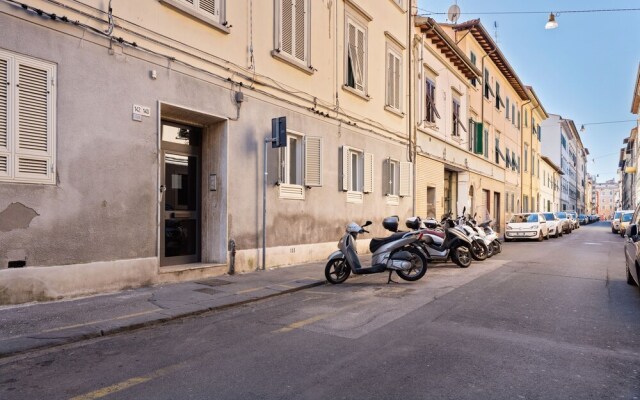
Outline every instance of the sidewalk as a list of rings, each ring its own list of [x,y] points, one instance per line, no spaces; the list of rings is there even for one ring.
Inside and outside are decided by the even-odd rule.
[[[313,263],[245,274],[204,279],[198,281],[161,285],[90,297],[52,302],[0,307],[0,358],[37,349],[47,348],[162,323],[170,320],[244,304],[325,284],[324,269],[326,261]]]

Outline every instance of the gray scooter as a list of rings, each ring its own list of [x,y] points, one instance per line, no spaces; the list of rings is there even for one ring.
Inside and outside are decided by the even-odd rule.
[[[346,232],[337,245],[339,250],[331,254],[325,268],[325,277],[332,284],[342,283],[353,273],[357,275],[379,273],[389,271],[388,283],[392,282],[391,277],[392,272],[395,271],[399,277],[407,281],[416,281],[422,278],[427,270],[427,257],[415,243],[423,238],[421,232],[405,232],[397,233],[385,238],[375,238],[371,240],[369,247],[372,254],[372,265],[365,268],[361,263],[357,252],[356,241],[358,234],[370,233],[363,228],[372,224],[368,221],[361,226],[353,222],[347,225]],[[382,224],[386,227],[391,222],[386,219]],[[394,218],[396,227],[399,219]]]

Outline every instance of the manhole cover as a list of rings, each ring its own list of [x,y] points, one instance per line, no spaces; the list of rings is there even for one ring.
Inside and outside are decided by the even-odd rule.
[[[197,283],[203,285],[214,287],[215,286],[220,286],[230,284],[231,282],[219,279],[208,279],[206,280],[197,281],[194,283]]]

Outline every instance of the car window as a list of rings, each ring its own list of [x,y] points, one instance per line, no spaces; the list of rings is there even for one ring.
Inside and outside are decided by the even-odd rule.
[[[532,214],[517,214],[513,216],[509,222],[512,223],[521,223],[530,222],[526,220],[529,218],[528,217]]]
[[[538,222],[538,215],[536,214],[530,214],[531,215],[528,215],[526,223],[527,222]]]
[[[627,222],[631,221],[632,217],[633,214],[629,213],[626,213],[622,215],[622,222]]]
[[[567,218],[567,214],[564,212],[558,212],[557,216],[560,218],[564,218],[565,219]]]
[[[621,212],[616,212],[614,215],[614,219],[619,219],[621,214]]]
[[[543,214],[546,220],[551,221],[555,219],[555,217],[553,213],[545,213]]]

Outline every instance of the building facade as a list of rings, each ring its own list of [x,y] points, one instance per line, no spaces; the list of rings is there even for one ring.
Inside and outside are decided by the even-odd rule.
[[[237,271],[268,267],[321,259],[331,252],[348,221],[380,220],[387,215],[409,215],[413,212],[412,173],[408,128],[409,0],[374,2],[355,0],[328,2],[232,1],[210,2],[178,0],[119,2],[110,11],[101,0],[63,1],[16,7],[6,2],[0,3],[0,22],[4,33],[0,41],[0,69],[10,83],[2,94],[8,100],[6,133],[0,145],[0,211],[12,222],[0,233],[0,303],[56,298]],[[273,119],[286,117],[284,148],[272,148]]]

